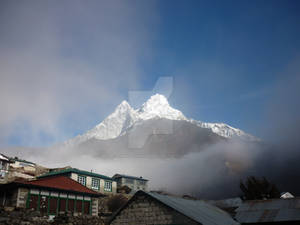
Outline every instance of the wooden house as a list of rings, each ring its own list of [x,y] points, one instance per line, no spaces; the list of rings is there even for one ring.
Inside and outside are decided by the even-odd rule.
[[[40,178],[47,177],[64,176],[68,177],[75,181],[92,190],[96,192],[108,195],[113,194],[115,194],[117,190],[117,183],[111,178],[110,177],[95,173],[77,169],[75,168],[67,168],[69,169],[65,169],[49,172],[38,177]]]
[[[35,210],[50,215],[55,215],[59,213],[68,211],[72,213],[94,215],[98,215],[98,198],[104,195],[89,189],[77,182],[65,176],[56,176],[54,177],[46,177],[31,181],[25,180],[17,180],[10,183],[0,185],[0,205],[4,207],[26,208]]]

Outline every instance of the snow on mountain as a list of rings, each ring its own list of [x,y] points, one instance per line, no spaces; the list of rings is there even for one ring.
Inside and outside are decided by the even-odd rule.
[[[113,139],[126,133],[127,129],[128,130],[137,124],[144,123],[142,122],[151,119],[162,118],[172,120],[183,120],[191,123],[203,128],[211,129],[211,131],[223,137],[230,138],[239,138],[243,140],[252,141],[258,141],[259,139],[239,129],[235,128],[223,123],[208,123],[186,118],[182,112],[171,107],[168,102],[165,96],[159,94],[155,94],[138,109],[133,109],[127,101],[123,101],[120,105],[116,107],[115,111],[110,115],[102,122],[84,134],[76,136],[76,137],[65,142],[65,144],[70,145],[75,145],[83,142],[93,138],[100,140],[104,140]]]
[[[149,100],[143,104],[141,108],[136,111],[138,113],[140,121],[141,120],[146,120],[156,118],[163,118],[173,120],[186,120],[186,117],[180,111],[175,109],[170,106],[165,96],[158,94],[154,94],[156,95],[151,96]]]
[[[241,130],[230,126],[224,123],[210,123],[198,121],[191,119],[189,121],[194,124],[195,124],[200,127],[205,128],[211,129],[212,131],[213,132],[223,137],[228,138],[238,138],[245,141],[260,141],[260,139],[245,132]]]
[[[70,145],[74,145],[88,140],[92,138],[95,138],[101,140],[113,139],[121,135],[121,133],[127,129],[129,127],[133,125],[133,124],[137,119],[138,115],[135,110],[131,107],[127,101],[123,101],[120,105],[117,106],[114,112],[107,117],[104,121],[97,125],[92,129],[86,132],[85,134],[76,136],[76,137],[65,142],[65,144]]]

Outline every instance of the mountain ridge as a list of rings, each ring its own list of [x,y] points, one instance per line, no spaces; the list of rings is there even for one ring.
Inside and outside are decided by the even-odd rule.
[[[148,99],[140,108],[136,109],[132,108],[129,103],[125,100],[120,103],[113,112],[100,123],[90,130],[83,134],[75,137],[64,142],[64,144],[70,146],[77,145],[90,139],[107,140],[113,139],[123,135],[134,126],[149,120],[156,119],[166,119],[176,121],[184,120],[201,128],[205,128],[209,129],[214,133],[222,137],[239,139],[245,141],[259,141],[260,139],[239,129],[223,123],[212,123],[204,122],[188,118],[186,118],[182,112],[171,107],[166,97],[160,94],[155,94]]]

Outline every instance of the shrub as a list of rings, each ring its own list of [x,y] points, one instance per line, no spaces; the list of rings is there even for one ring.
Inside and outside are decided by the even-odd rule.
[[[121,195],[115,195],[111,197],[110,198],[107,202],[107,206],[108,208],[111,212],[115,212],[127,202],[128,200],[125,196]]]

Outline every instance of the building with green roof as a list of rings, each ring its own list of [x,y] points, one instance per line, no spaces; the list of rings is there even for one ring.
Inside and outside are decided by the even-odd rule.
[[[66,176],[91,189],[97,192],[104,194],[115,194],[117,190],[117,182],[115,181],[111,178],[107,176],[96,173],[91,172],[77,169],[78,168],[66,168],[68,169],[55,170],[45,174],[44,174],[38,177],[40,178],[44,177],[59,176]]]

